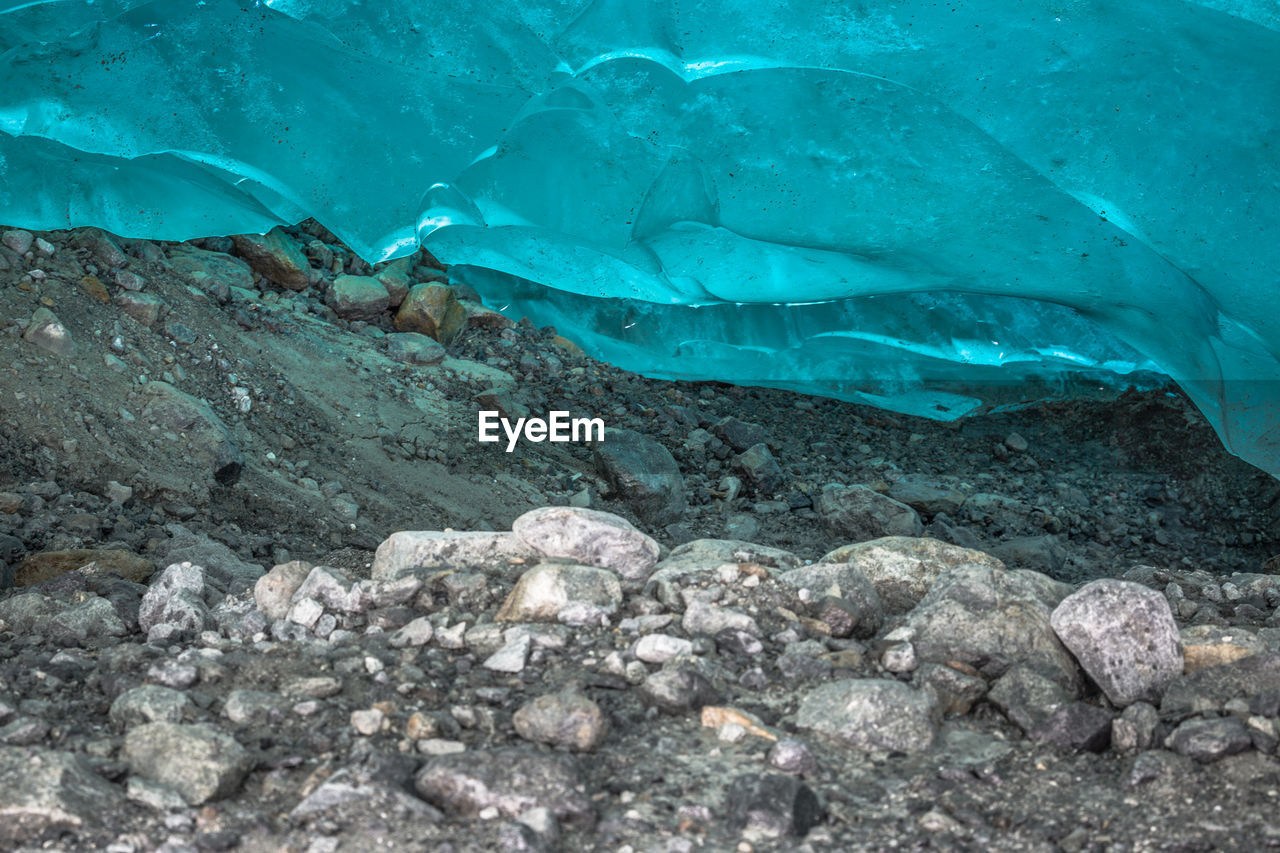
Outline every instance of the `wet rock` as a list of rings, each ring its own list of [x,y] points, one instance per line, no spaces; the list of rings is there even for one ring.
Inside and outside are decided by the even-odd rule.
[[[522,706],[512,717],[516,733],[526,740],[582,752],[591,752],[603,742],[608,732],[607,719],[598,705],[589,698],[575,691],[565,691],[542,696]]]
[[[436,364],[443,360],[446,354],[445,347],[431,337],[415,332],[389,333],[384,340],[388,357],[402,363],[420,365]]]
[[[392,534],[377,547],[371,570],[372,579],[391,579],[418,569],[432,573],[444,569],[459,571],[494,569],[511,565],[518,565],[538,556],[538,551],[523,542],[516,534],[505,532],[401,531]]]
[[[616,572],[627,584],[641,584],[648,579],[658,561],[659,545],[621,517],[601,511],[572,507],[545,507],[522,514],[513,524],[513,533],[524,547],[547,557],[568,559],[584,565],[606,568]]]
[[[0,845],[9,850],[34,843],[51,833],[70,832],[95,824],[103,815],[115,813],[124,799],[117,788],[92,771],[80,756],[64,752],[39,748],[0,746]]]
[[[604,434],[604,441],[595,444],[593,456],[596,467],[614,492],[631,508],[642,521],[655,526],[661,526],[679,521],[687,506],[683,476],[671,453],[659,443],[641,433],[627,429],[607,428]]]
[[[816,507],[824,525],[831,535],[856,542],[863,542],[887,536],[900,536],[919,537],[923,532],[923,526],[918,515],[914,509],[864,486],[825,486],[818,499]]]
[[[149,634],[154,630],[175,631],[199,632],[204,629],[209,609],[204,601],[205,575],[202,567],[187,562],[171,564],[154,580],[141,602],[138,618],[140,627]]]
[[[504,816],[514,819],[531,808],[547,808],[560,820],[589,826],[595,822],[588,797],[583,792],[583,780],[575,762],[569,756],[540,754],[521,748],[501,748],[441,756],[430,760],[416,776],[414,786],[420,796],[446,813],[459,817],[473,817],[491,806]]]
[[[886,609],[893,614],[906,612],[919,603],[942,573],[957,566],[968,564],[984,565],[996,569],[1004,569],[1003,563],[988,554],[960,547],[936,540],[892,536],[844,546],[823,556],[819,564],[850,564],[859,570],[874,586]]]
[[[1166,685],[1182,672],[1182,657],[1177,626],[1164,595],[1139,584],[1113,579],[1102,579],[1089,583],[1062,601],[1053,612],[1051,623],[1055,632],[1113,704],[1123,707],[1136,701],[1158,701]]]
[[[134,727],[126,737],[122,756],[132,772],[148,780],[170,786],[179,792],[187,803],[192,806],[229,796],[238,790],[243,778],[255,764],[248,753],[232,738],[205,725],[158,722]]]
[[[466,310],[458,301],[452,289],[438,284],[418,284],[411,288],[401,304],[394,318],[396,331],[421,333],[445,345],[451,343],[466,325]]]
[[[126,729],[153,722],[166,722],[177,723],[182,721],[187,711],[194,708],[186,694],[181,691],[159,685],[149,684],[133,688],[119,695],[110,706],[109,717],[114,724]]]
[[[691,667],[673,667],[648,675],[638,691],[643,702],[669,714],[681,714],[722,702],[722,696],[705,676]]]
[[[143,391],[146,401],[141,414],[161,429],[179,434],[185,439],[184,451],[209,469],[217,482],[223,485],[231,485],[238,481],[244,462],[243,455],[225,425],[205,402],[181,391],[164,381],[152,381],[146,385]]]
[[[1028,733],[1034,742],[1049,744],[1061,749],[1099,753],[1106,750],[1110,742],[1114,712],[1098,706],[1079,701],[1071,701],[1059,706],[1041,723]]]
[[[333,281],[328,297],[329,303],[339,317],[349,320],[374,320],[383,314],[390,307],[390,296],[388,290],[379,279],[371,276],[339,275]]]
[[[855,563],[820,563],[789,570],[779,575],[778,579],[789,586],[809,590],[816,596],[826,597],[814,612],[814,617],[831,625],[833,636],[842,637],[853,636],[864,638],[872,636],[879,630],[884,618],[884,608],[878,591],[863,571]]]
[[[901,682],[884,679],[841,679],[824,684],[808,693],[801,701],[796,716],[796,725],[801,730],[831,738],[856,749],[918,752],[930,749],[935,736],[936,697],[929,691],[918,690]]]
[[[588,605],[606,615],[614,614],[622,602],[623,594],[618,578],[611,571],[591,566],[557,563],[539,564],[522,575],[494,619],[499,622],[556,621],[562,611],[575,606]]]
[[[22,336],[24,340],[52,353],[62,356],[73,356],[76,351],[76,345],[70,332],[52,311],[42,306],[33,311],[31,320]]]
[[[1026,663],[1064,688],[1073,698],[1079,690],[1079,675],[1075,662],[1050,625],[1050,609],[1041,598],[1042,586],[1023,574],[968,563],[943,573],[905,622],[921,660],[942,663],[957,661],[970,665],[989,678],[999,678],[1015,663]]]
[[[310,264],[293,238],[278,226],[264,235],[245,234],[233,236],[235,249],[254,271],[273,284],[292,291],[300,291],[307,288],[311,280]]]
[[[1201,763],[1210,763],[1227,756],[1242,752],[1252,747],[1253,742],[1246,724],[1236,716],[1217,718],[1197,718],[1184,721],[1166,738],[1165,747],[1179,754],[1187,756]]]
[[[739,833],[750,831],[769,837],[803,837],[822,820],[823,810],[816,794],[806,785],[793,776],[777,774],[746,774],[736,778],[730,786],[725,801],[727,824],[731,831]]]

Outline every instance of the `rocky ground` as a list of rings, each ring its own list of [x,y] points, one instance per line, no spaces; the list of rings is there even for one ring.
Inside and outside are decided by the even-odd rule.
[[[783,392],[647,380],[592,361],[563,337],[487,310],[425,255],[371,270],[315,222],[267,235],[167,244],[119,239],[94,230],[0,233],[0,848],[87,850],[853,850],[857,849],[1152,850],[1257,849],[1280,844],[1271,816],[1280,790],[1276,743],[1280,704],[1280,485],[1229,456],[1183,397],[1168,391],[1046,405],[944,425]],[[561,409],[609,426],[604,443],[478,442],[480,409],[515,418]]]

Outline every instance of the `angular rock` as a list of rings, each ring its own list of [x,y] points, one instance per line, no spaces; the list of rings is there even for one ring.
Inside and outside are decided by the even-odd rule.
[[[204,629],[209,609],[204,601],[205,575],[202,567],[185,562],[171,564],[155,579],[142,599],[137,620],[142,630],[149,632],[161,625],[168,625],[170,630],[198,632]]]
[[[932,663],[925,663],[917,669],[913,681],[919,687],[932,689],[938,697],[940,710],[945,714],[968,714],[975,703],[988,694],[988,686],[985,679],[952,666]]]
[[[806,785],[793,776],[777,774],[746,774],[735,778],[726,795],[727,826],[733,832],[751,831],[772,838],[803,837],[822,820],[823,810],[816,794]]]
[[[647,677],[639,688],[641,701],[669,714],[681,714],[722,702],[721,694],[707,678],[695,669],[683,666],[662,670]]]
[[[109,718],[116,725],[126,729],[139,725],[157,722],[181,723],[186,712],[194,707],[187,695],[181,691],[159,685],[149,684],[133,688],[119,695],[111,705],[109,711]]]
[[[522,706],[513,716],[513,724],[518,735],[526,740],[582,752],[591,752],[603,742],[608,732],[608,721],[600,707],[588,697],[572,689],[557,693],[541,696]]]
[[[205,402],[186,393],[163,381],[152,381],[145,386],[143,392],[147,401],[142,409],[142,416],[164,430],[179,434],[185,439],[184,451],[210,469],[215,480],[222,485],[231,485],[238,481],[244,462],[243,455],[225,425]]]
[[[1251,749],[1253,742],[1246,724],[1236,716],[1217,718],[1197,718],[1184,721],[1166,738],[1165,747],[1205,764]]]
[[[401,531],[392,534],[377,547],[371,571],[374,580],[391,579],[418,569],[433,573],[445,569],[457,571],[496,569],[512,565],[519,565],[538,556],[539,552],[522,541],[516,534],[503,532]]]
[[[857,542],[863,542],[887,536],[920,537],[923,533],[922,522],[914,509],[864,486],[863,485],[824,487],[816,503],[816,508],[825,527],[831,535]]]
[[[394,327],[401,332],[418,332],[434,339],[440,343],[447,345],[453,341],[466,325],[466,310],[459,302],[451,288],[437,284],[419,284],[411,288],[400,305],[394,319]]]
[[[1055,632],[1113,704],[1123,707],[1140,700],[1157,702],[1167,684],[1182,673],[1182,657],[1178,629],[1166,598],[1154,590],[1133,582],[1104,578],[1090,583],[1063,600],[1053,612],[1051,622]]]
[[[620,575],[624,582],[639,585],[648,579],[658,561],[659,549],[657,542],[641,532],[623,518],[606,512],[574,507],[545,507],[527,512],[516,519],[512,526],[513,534],[525,548],[548,557],[570,559],[582,564],[610,569]]]
[[[70,332],[48,308],[41,306],[33,312],[31,320],[22,336],[24,340],[50,352],[62,356],[73,356],[76,351],[76,345]]]
[[[758,443],[744,450],[734,461],[734,469],[742,473],[743,477],[759,494],[767,496],[776,494],[786,484],[785,473],[765,443]]]
[[[967,496],[958,489],[939,484],[926,475],[907,474],[889,487],[887,494],[891,498],[929,516],[941,513],[954,515],[964,503]]]
[[[679,581],[684,578],[716,572],[725,564],[751,564],[773,570],[793,569],[801,565],[801,559],[792,552],[733,539],[697,539],[675,547],[667,557],[657,564],[649,579],[653,581]]]
[[[1034,742],[1048,744],[1061,749],[1099,753],[1105,750],[1110,742],[1114,712],[1105,708],[1079,701],[1070,701],[1054,709],[1045,720],[1028,733]]]
[[[148,327],[154,326],[167,312],[168,306],[164,299],[154,294],[129,292],[119,292],[114,299],[115,304],[127,315],[142,325]]]
[[[446,354],[445,347],[431,337],[415,332],[389,333],[384,339],[387,354],[392,360],[403,363],[421,365],[437,364],[443,360]]]
[[[328,302],[338,316],[348,320],[374,320],[388,310],[390,303],[389,292],[379,279],[371,276],[339,275],[334,280],[329,293]]]
[[[916,752],[928,750],[932,745],[936,731],[937,698],[929,691],[918,690],[901,682],[885,679],[843,679],[826,683],[811,691],[801,701],[796,716],[796,728],[836,740],[848,746],[865,751],[878,750]]]
[[[655,526],[661,526],[678,521],[687,507],[683,477],[677,464],[668,450],[653,439],[633,430],[610,428],[605,430],[603,441],[595,444],[593,457],[596,467],[614,492],[624,500],[642,521]]]
[[[35,592],[28,592],[0,600],[0,619],[9,631],[19,634],[31,633],[44,624],[48,618],[61,612],[62,607],[56,600]]]
[[[1042,729],[1058,709],[1070,703],[1074,698],[1055,681],[1029,667],[1016,664],[996,680],[986,695],[987,700],[1028,734]]]
[[[1002,570],[1005,566],[998,559],[979,551],[963,548],[933,539],[892,536],[844,546],[824,555],[818,564],[849,564],[860,570],[876,589],[886,609],[892,613],[904,613],[919,603],[942,573],[951,568],[966,564],[983,565]]]
[[[184,276],[200,289],[207,290],[219,285],[250,290],[254,285],[253,272],[247,263],[240,259],[220,252],[209,251],[185,244],[168,245],[168,264],[171,269]]]
[[[49,833],[68,832],[97,824],[103,816],[114,813],[122,804],[123,798],[119,790],[93,771],[79,755],[34,747],[18,747],[0,746],[0,847],[11,849],[37,843]]]
[[[554,622],[562,611],[575,605],[587,604],[609,615],[616,612],[623,599],[622,589],[617,577],[610,571],[592,566],[558,563],[539,564],[523,574],[494,618],[496,622]]]
[[[374,767],[350,766],[339,769],[294,807],[289,816],[297,819],[306,819],[319,816],[337,818],[344,807],[363,813],[385,814],[396,820],[434,822],[442,820],[443,816],[439,811],[406,791],[397,774],[389,774],[376,763]]]
[[[1139,701],[1132,704],[1125,708],[1121,715],[1112,721],[1111,745],[1114,750],[1124,752],[1131,752],[1147,750],[1153,745],[1155,733],[1160,722],[1159,714],[1156,708],[1148,703]]]
[[[1221,710],[1228,701],[1239,698],[1247,699],[1280,690],[1280,653],[1268,652],[1182,675],[1168,684],[1159,707],[1161,716],[1166,719],[1187,717],[1192,714]]]
[[[522,748],[499,748],[440,756],[429,761],[415,777],[414,788],[426,801],[457,817],[473,817],[491,806],[504,816],[514,818],[532,808],[547,807],[558,819],[590,827],[595,821],[589,798],[582,791],[584,781],[574,760],[570,756],[541,754]]]
[[[434,629],[427,616],[422,616],[412,620],[393,633],[388,640],[388,645],[392,648],[418,647],[426,645],[432,638]]]
[[[636,658],[647,663],[661,664],[675,657],[692,655],[693,651],[693,643],[686,639],[665,634],[656,633],[646,635],[637,642],[634,648],[634,653]]]
[[[1079,693],[1080,681],[1077,664],[1050,626],[1050,608],[1041,600],[1042,586],[1025,574],[996,569],[986,565],[967,564],[945,571],[920,603],[911,612],[905,623],[921,660],[942,663],[957,661],[973,667],[990,679],[1001,677],[1014,663],[1024,663],[1059,684],[1073,698]]]
[[[158,722],[138,726],[130,730],[125,739],[123,757],[131,772],[151,781],[168,785],[180,793],[189,806],[193,806],[228,796],[237,791],[244,777],[254,765],[254,761],[241,745],[232,738],[205,725]]]
[[[110,600],[97,596],[91,596],[82,602],[59,613],[50,620],[47,631],[49,638],[62,645],[72,646],[107,637],[121,637],[129,632]]]
[[[272,621],[285,618],[291,607],[294,594],[313,569],[312,564],[302,561],[289,561],[275,566],[254,583],[254,597],[257,607]]]
[[[841,563],[818,563],[783,572],[777,579],[793,587],[809,589],[815,596],[827,596],[838,600],[846,605],[843,610],[848,616],[851,623],[839,633],[833,630],[835,636],[853,636],[864,638],[872,636],[879,630],[884,618],[884,609],[881,598],[876,588],[861,569],[853,562]],[[823,619],[823,615],[815,614],[816,618]]]
[[[523,634],[511,638],[501,647],[492,653],[481,665],[494,672],[513,673],[518,673],[522,671],[527,663],[532,644],[532,638],[527,634]]]
[[[232,237],[236,250],[255,272],[271,283],[289,290],[298,291],[306,289],[310,283],[310,264],[293,238],[277,226],[264,235],[246,234]]]
[[[757,444],[767,444],[770,439],[768,432],[764,427],[758,424],[743,421],[735,417],[729,416],[721,419],[710,427],[710,432],[730,446],[736,452],[742,452]]]

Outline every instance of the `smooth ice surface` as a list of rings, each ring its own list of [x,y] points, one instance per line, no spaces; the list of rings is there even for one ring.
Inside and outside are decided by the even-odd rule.
[[[1169,373],[1196,401],[1234,452],[1280,474],[1280,13],[1272,0],[963,0],[945,5],[923,0],[664,0],[456,0],[432,5],[329,0],[0,2],[0,222],[39,229],[94,224],[124,235],[173,239],[251,231],[315,216],[370,261],[408,254],[421,243],[495,303],[535,317],[624,366],[654,374],[787,386],[936,417]]]

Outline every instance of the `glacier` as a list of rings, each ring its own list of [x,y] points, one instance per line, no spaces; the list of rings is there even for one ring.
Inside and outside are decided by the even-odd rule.
[[[649,375],[787,387],[940,419],[1128,384],[1152,386],[1171,376],[1201,410],[1233,453],[1280,476],[1280,12],[1271,0],[782,0],[452,0],[448,3],[180,0],[0,0],[0,223],[43,230],[92,224],[125,236],[175,240],[264,230],[314,217],[371,263],[427,249],[496,307],[549,323],[599,356]]]

